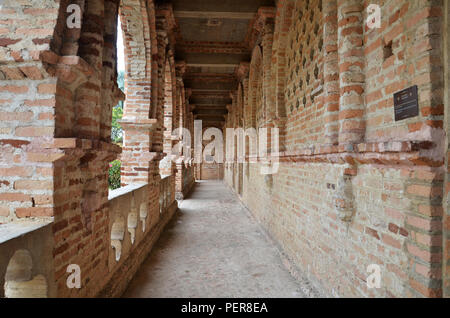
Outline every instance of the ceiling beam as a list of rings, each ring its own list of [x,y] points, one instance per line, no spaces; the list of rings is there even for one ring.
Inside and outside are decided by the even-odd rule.
[[[226,68],[236,67],[240,64],[216,64],[198,63],[187,63],[187,66],[190,67],[209,67]]]
[[[223,120],[226,114],[222,114],[204,113],[197,113],[193,115],[197,117],[198,118],[202,117],[205,118],[220,118],[220,120]]]
[[[185,77],[186,78],[199,80],[197,79],[204,79],[206,80],[211,79],[215,79],[226,80],[235,81],[237,77],[233,74],[227,73],[220,73],[194,72],[188,72]]]
[[[180,51],[187,53],[206,53],[217,54],[215,53],[224,54],[234,54],[238,55],[249,54],[249,50],[246,48],[237,47],[233,48],[213,47],[191,46],[179,46],[176,48]]]
[[[228,96],[229,94],[226,92],[230,90],[216,89],[193,89],[191,90],[196,91],[196,94],[200,94],[211,95],[216,96],[217,94],[217,93]]]
[[[194,113],[195,115],[206,116],[214,116],[212,117],[227,115],[228,113],[228,112],[225,108],[219,109],[213,109],[209,110],[202,108],[195,108]]]
[[[202,41],[194,42],[189,42],[177,43],[176,47],[178,51],[181,51],[185,53],[205,53],[218,54],[216,53],[225,54],[238,54],[243,55],[245,54],[250,55],[251,53],[244,43],[238,43],[218,42],[200,42]]]
[[[174,11],[174,16],[177,18],[193,18],[216,19],[229,19],[250,20],[256,16],[256,12],[223,12],[201,11]]]
[[[220,90],[224,91],[229,90],[227,91],[232,91],[236,90],[238,86],[237,82],[233,82],[229,81],[225,82],[211,81],[185,81],[185,86],[194,90],[197,89],[201,90],[208,89]]]
[[[220,103],[211,104],[211,103],[206,104],[208,103],[201,104],[197,103],[195,105],[197,110],[198,109],[217,109],[222,110],[220,109],[225,109],[225,105]]]

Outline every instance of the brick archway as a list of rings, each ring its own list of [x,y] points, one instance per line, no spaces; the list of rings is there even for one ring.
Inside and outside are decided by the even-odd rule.
[[[144,119],[155,118],[155,111],[157,104],[156,94],[158,85],[157,81],[151,81],[154,74],[157,74],[157,61],[152,57],[157,51],[155,16],[155,10],[153,2],[149,1],[135,0],[122,0],[120,6],[119,14],[124,37],[126,74],[125,79],[125,93],[128,98],[125,103],[124,117],[140,118]],[[142,95],[142,91],[146,91],[145,95]]]

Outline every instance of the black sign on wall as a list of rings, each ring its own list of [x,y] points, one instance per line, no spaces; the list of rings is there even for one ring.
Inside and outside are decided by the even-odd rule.
[[[394,94],[394,99],[395,121],[405,120],[404,119],[415,117],[419,115],[418,94],[418,89],[417,85],[416,85]]]

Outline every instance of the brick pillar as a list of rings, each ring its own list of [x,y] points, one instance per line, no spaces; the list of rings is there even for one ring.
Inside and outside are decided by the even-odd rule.
[[[178,106],[178,112],[176,121],[174,129],[179,128],[180,130],[179,134],[176,135],[176,142],[182,142],[182,137],[183,129],[185,122],[185,113],[184,86],[182,77],[180,77],[180,72],[177,66],[177,76],[176,80],[177,86],[177,91],[178,93],[177,98],[180,102]],[[176,162],[175,188],[175,199],[184,199],[183,192],[184,166],[183,161],[184,159],[182,155]]]
[[[450,147],[447,147],[446,161],[445,166],[446,164],[447,172],[445,178],[445,188],[444,197],[443,214],[444,233],[443,238],[443,258],[445,263],[450,264],[450,185],[450,171],[449,167],[450,153]],[[448,1],[444,1],[444,25],[446,26],[444,29],[444,60],[449,62],[450,52],[450,5]],[[450,109],[450,63],[444,63],[444,96],[445,112],[448,116]],[[443,267],[443,297],[450,297],[450,266]],[[450,130],[450,121],[447,120],[446,125],[447,137]]]
[[[121,174],[122,178],[121,182],[123,187],[124,186],[135,183],[148,183],[151,176],[151,161],[159,161],[161,158],[161,153],[155,152],[151,152],[153,135],[154,131],[157,126],[157,120],[153,119],[129,119],[124,117],[124,119],[120,122],[124,131],[124,140],[122,158],[121,156],[122,166]]]
[[[361,142],[364,140],[365,130],[364,114],[365,64],[363,45],[363,5],[361,0],[338,0],[338,50],[340,75],[339,80],[340,84],[339,143],[343,145]]]
[[[164,92],[164,109],[163,107],[164,115],[164,151],[166,154],[170,154],[172,147],[172,133],[174,126],[174,122],[173,117],[175,113],[174,107],[175,101],[176,92],[174,83],[172,82],[172,78],[171,65],[167,60],[165,68],[164,85],[165,83]]]
[[[167,24],[163,15],[156,18],[156,26],[157,54],[153,54],[151,60],[142,60],[142,49],[136,50],[131,44],[127,46],[126,55],[132,54],[128,58],[128,64],[126,82],[126,93],[127,97],[124,108],[124,116],[121,122],[124,133],[124,141],[122,158],[122,185],[137,183],[151,183],[160,180],[159,171],[159,163],[162,158],[163,144],[164,115],[163,111],[164,99],[164,79],[167,56],[166,51],[168,44]],[[147,70],[150,65],[158,70]],[[129,19],[134,16],[130,13],[125,19]],[[126,37],[126,43],[133,39]],[[155,89],[152,84],[157,85]],[[127,37],[129,32],[125,32]],[[124,23],[122,25],[129,26]]]
[[[186,127],[186,104],[185,100],[184,87],[183,78],[179,76],[176,77],[177,89],[177,110],[176,114],[177,114],[176,118],[174,120],[174,128],[181,128]],[[183,132],[180,132],[180,138],[182,133]]]
[[[86,8],[83,21],[84,21],[81,31],[80,43],[84,43],[79,47],[79,55],[91,66],[98,72],[102,72],[103,62],[104,31],[103,22],[105,18],[104,4],[103,0],[92,2],[88,2]],[[82,85],[76,92],[76,114],[75,112],[76,120],[75,132],[78,137],[85,138],[100,138],[101,104],[99,92],[102,87],[101,78],[93,75],[86,84]]]
[[[174,143],[177,140],[172,137],[172,133],[175,128],[176,106],[176,100],[177,92],[176,87],[175,72],[173,64],[169,60],[168,58],[165,65],[164,78],[164,105],[163,109],[164,113],[164,135],[163,151],[165,156],[160,166],[160,171],[161,175],[172,175],[175,171],[175,165],[172,159],[172,151]]]
[[[155,95],[155,85],[156,80],[153,68],[158,69],[154,63],[159,60],[157,55],[146,56],[146,47],[139,41],[141,33],[142,22],[139,17],[138,9],[133,7],[122,4],[121,11],[121,26],[124,32],[124,38],[126,61],[125,87],[126,99],[124,106],[124,113],[121,125],[124,131],[124,141],[123,146],[121,180],[123,186],[135,183],[147,183],[152,179],[151,160],[160,160],[158,152],[153,149],[159,144],[158,133],[162,122],[156,118],[157,104],[158,100]]]
[[[242,81],[243,88],[244,94],[243,117],[243,122],[244,122],[243,126],[244,130],[251,127],[248,121],[248,115],[249,99],[248,101],[249,93],[249,79],[245,77]],[[244,150],[245,158],[244,173],[248,178],[249,174],[248,172],[249,170],[249,164],[250,146],[248,142],[247,143],[244,137]]]
[[[176,164],[175,186],[176,200],[180,200],[184,198],[184,190],[185,192],[184,186],[185,168],[184,164],[185,165],[183,161],[179,160]]]
[[[339,68],[338,45],[338,34],[337,11],[337,0],[324,0],[323,3],[324,27],[324,67],[324,103],[325,113],[324,117],[325,125],[325,143],[333,145],[338,144],[339,132],[339,100],[340,96],[339,87]]]
[[[272,82],[272,76],[271,72],[272,66],[272,52],[274,33],[274,20],[268,17],[265,22],[262,39],[263,61],[263,95],[263,105],[264,109],[263,118],[264,122],[270,122],[276,118],[276,109],[274,84]]]
[[[191,169],[193,169],[194,170],[190,173],[193,175],[194,182],[195,180],[195,174],[194,169],[195,171],[194,160],[195,151],[194,144],[195,140],[194,139],[194,122],[193,107],[189,104],[189,99],[192,93],[191,89],[186,89],[184,94],[186,107],[186,115],[187,117],[186,122],[186,126],[190,133],[191,137],[191,143],[189,146],[191,156]]]
[[[248,101],[249,95],[248,96],[249,90],[249,81],[248,77],[242,80],[243,92],[244,97],[243,98],[243,123],[243,128],[249,128],[250,126],[248,121],[248,117],[249,99]]]

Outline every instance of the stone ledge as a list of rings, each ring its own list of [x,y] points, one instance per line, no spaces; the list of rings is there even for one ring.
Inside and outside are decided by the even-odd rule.
[[[120,189],[111,190],[109,191],[108,200],[111,201],[115,199],[133,192],[144,187],[148,185],[149,184],[144,183],[142,184],[131,184],[124,187],[118,188]]]
[[[95,153],[88,156],[87,160],[95,160],[93,159],[113,161],[122,151],[122,148],[117,145],[99,140],[72,138],[54,138],[50,140],[42,142],[39,147],[42,147],[41,151],[36,151],[28,154],[30,161],[45,162],[53,162],[75,157],[82,158],[86,153],[93,152]]]
[[[82,58],[79,56],[61,56],[50,50],[45,50],[36,52],[30,55],[29,59],[23,59],[20,61],[0,61],[0,66],[3,70],[7,70],[5,73],[6,77],[5,80],[25,80],[23,79],[39,80],[57,75],[61,75],[63,77],[73,71],[85,78],[92,76],[100,78],[100,74]]]
[[[443,164],[443,159],[437,160],[424,156],[422,151],[433,149],[435,144],[429,141],[388,141],[390,142],[367,143],[340,145],[321,145],[308,147],[297,151],[289,151],[273,153],[264,160],[257,158],[257,156],[246,156],[246,161],[251,161],[251,163],[262,162],[268,162],[268,160],[279,160],[279,162],[310,162],[333,163],[348,163],[353,164],[356,162],[363,164],[374,164],[397,165],[401,164],[412,165],[416,165],[439,166]]]
[[[74,138],[55,138],[51,141],[43,144],[43,148],[48,149],[74,149],[76,148],[84,150],[89,150],[93,149],[104,150],[114,152],[121,152],[121,147],[117,145],[99,140],[86,139]]]
[[[143,262],[147,257],[165,229],[174,216],[178,208],[178,204],[175,200],[162,215],[158,222],[151,228],[137,245],[117,268],[115,268],[108,280],[108,282],[95,297],[105,298],[106,297],[120,297],[125,291],[129,283]]]
[[[130,118],[124,117],[123,119],[118,121],[120,123],[124,130],[147,130],[151,131],[155,130],[158,126],[158,120],[156,119],[150,119]]]
[[[122,162],[126,162],[130,160],[131,160],[137,163],[149,163],[147,162],[162,160],[164,157],[162,153],[156,152],[145,152],[141,153],[139,157],[134,157],[132,151],[128,151],[124,148],[124,152],[121,157]]]
[[[24,221],[22,222],[13,222],[5,224],[0,225],[0,244],[30,233],[47,226],[54,221]]]

